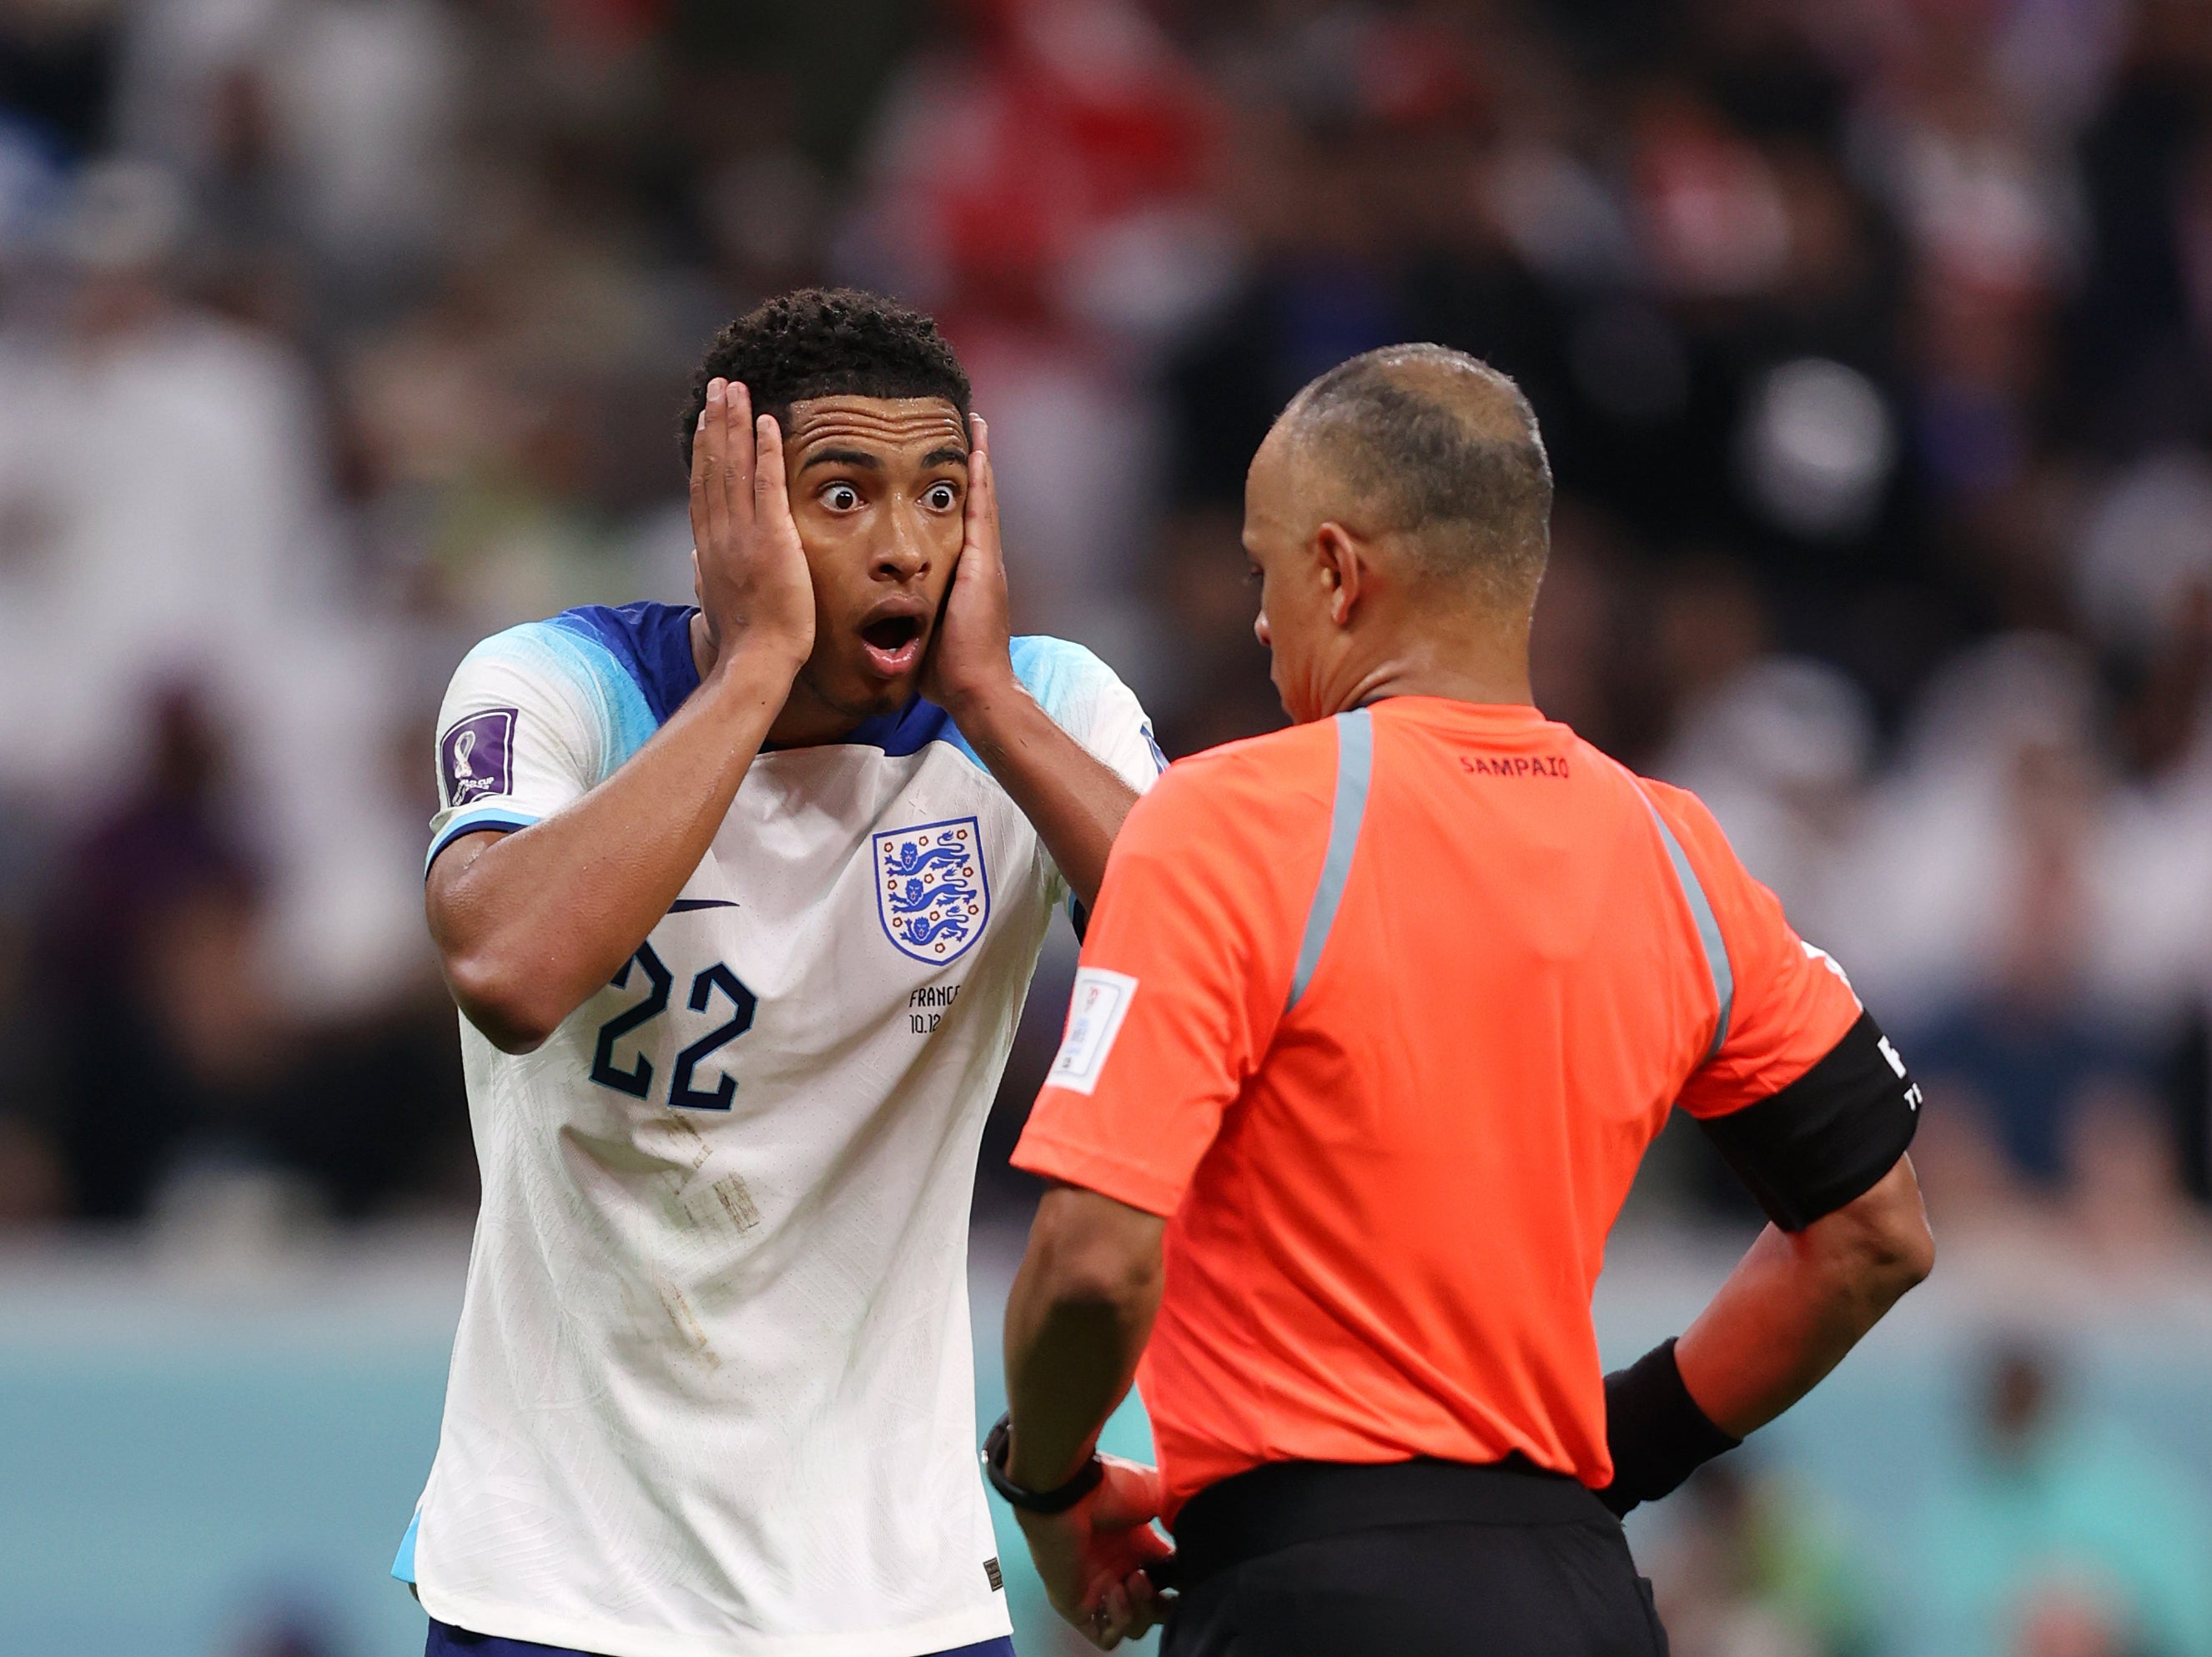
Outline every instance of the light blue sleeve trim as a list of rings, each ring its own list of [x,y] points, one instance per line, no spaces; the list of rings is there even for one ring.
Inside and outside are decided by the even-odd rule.
[[[1044,635],[1022,635],[1010,640],[1009,654],[1016,677],[1057,725],[1072,735],[1078,734],[1079,691],[1087,688],[1094,697],[1114,676],[1094,653],[1080,645]],[[1085,923],[1079,919],[1079,901],[1071,889],[1065,890],[1060,907],[1080,937]],[[957,745],[981,767],[981,762],[962,737]]]
[[[1717,1012],[1715,1033],[1705,1058],[1709,1060],[1720,1051],[1730,1027],[1733,997],[1733,972],[1717,916],[1686,853],[1647,792],[1642,797],[1661,835],[1680,884],[1695,919],[1716,998]]]
[[[416,1584],[416,1553],[421,1513],[419,1506],[412,1516],[401,1541],[390,1573],[396,1579],[411,1586]]]
[[[488,642],[503,645],[510,658],[526,669],[556,671],[584,690],[592,701],[599,726],[599,781],[603,781],[648,741],[659,726],[645,694],[629,667],[599,640],[586,632],[553,621],[519,626]]]
[[[1047,635],[1023,635],[1010,640],[1010,658],[1016,677],[1054,722],[1119,774],[1124,769],[1109,754],[1100,754],[1097,746],[1104,737],[1097,728],[1099,705],[1118,696],[1133,717],[1134,734],[1140,738],[1155,776],[1167,770],[1168,762],[1139,705],[1109,666],[1085,646]],[[1075,922],[1079,904],[1071,890],[1063,901],[1072,924]],[[955,732],[952,740],[979,768],[981,763],[968,744]]]
[[[1030,635],[1011,640],[1010,654],[1016,676],[1057,725],[1088,743],[1083,733],[1094,721],[1100,704],[1118,697],[1127,709],[1156,775],[1167,770],[1169,762],[1138,700],[1107,664],[1084,646],[1048,636]]]
[[[457,684],[471,669],[500,669],[517,677],[495,681],[507,689],[502,700],[518,700],[532,710],[531,716],[565,728],[575,716],[559,713],[567,701],[549,681],[570,688],[592,728],[574,733],[578,741],[588,735],[594,755],[576,756],[583,765],[596,758],[597,775],[571,778],[586,790],[608,778],[658,730],[658,723],[634,674],[612,652],[589,634],[549,621],[517,625],[483,641],[469,652],[456,676]],[[512,792],[456,813],[434,834],[423,863],[425,872],[447,844],[460,835],[490,828],[518,829],[535,825],[543,813],[518,807]],[[520,753],[508,756],[514,785],[522,783]]]
[[[1069,729],[1079,724],[1090,704],[1119,682],[1110,669],[1093,652],[1081,645],[1048,636],[1028,635],[1010,640],[1010,658],[1017,677],[1058,725]]]
[[[1338,737],[1338,763],[1329,836],[1319,882],[1309,912],[1286,1008],[1294,1007],[1304,993],[1328,940],[1356,853],[1371,780],[1373,744],[1370,713],[1364,707],[1337,715],[1333,721]]]
[[[425,875],[441,851],[455,840],[468,834],[495,828],[517,830],[535,825],[541,818],[508,807],[482,806],[456,815],[434,837],[424,860]]]

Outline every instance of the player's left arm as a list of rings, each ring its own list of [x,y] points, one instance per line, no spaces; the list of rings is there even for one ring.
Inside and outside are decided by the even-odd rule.
[[[963,547],[933,646],[927,687],[1001,786],[1027,816],[1079,903],[1094,906],[1113,841],[1137,796],[1136,789],[1060,726],[1021,683],[1012,666],[1006,586],[986,422],[971,416],[972,445]]]

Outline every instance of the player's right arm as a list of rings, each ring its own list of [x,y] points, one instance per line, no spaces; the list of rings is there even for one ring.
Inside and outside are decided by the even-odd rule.
[[[753,419],[745,386],[714,380],[694,446],[690,505],[702,611],[714,657],[699,688],[624,764],[588,791],[526,828],[460,835],[437,851],[428,876],[425,908],[447,980],[462,1012],[501,1051],[527,1053],[612,976],[665,914],[704,857],[812,644],[816,606],[807,567],[789,509],[780,434],[773,418]]]

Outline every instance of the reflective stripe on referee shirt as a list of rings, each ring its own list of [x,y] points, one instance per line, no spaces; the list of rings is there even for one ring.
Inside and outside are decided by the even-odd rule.
[[[1717,1012],[1714,1033],[1705,1055],[1708,1060],[1720,1051],[1729,1029],[1734,998],[1734,975],[1718,921],[1704,888],[1680,844],[1638,779],[1638,792],[1663,841],[1679,883],[1697,926],[1716,999]]]
[[[1304,995],[1325,948],[1344,893],[1364,821],[1372,770],[1373,743],[1371,714],[1362,707],[1336,715],[1332,721],[1337,734],[1338,762],[1329,835],[1320,878],[1307,916],[1286,1007],[1295,1006]]]

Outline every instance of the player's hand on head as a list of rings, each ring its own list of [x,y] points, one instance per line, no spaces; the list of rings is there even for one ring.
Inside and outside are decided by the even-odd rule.
[[[969,478],[964,506],[963,544],[945,598],[925,674],[924,694],[948,709],[1002,688],[1012,682],[1008,599],[987,424],[980,416],[970,415]]]
[[[780,429],[772,416],[754,415],[745,385],[718,378],[709,381],[707,401],[695,433],[690,500],[698,598],[720,662],[735,652],[771,652],[787,661],[793,673],[812,649],[816,606],[811,576],[790,508]]]

